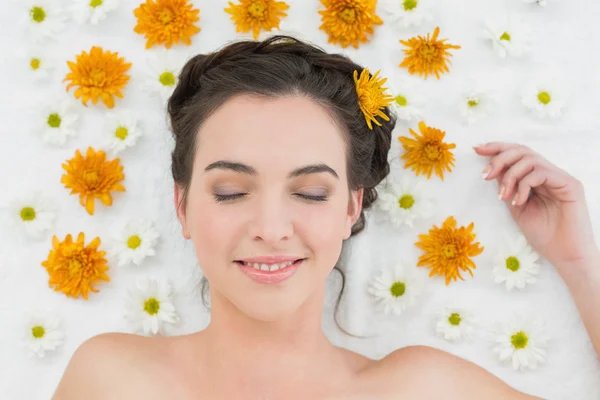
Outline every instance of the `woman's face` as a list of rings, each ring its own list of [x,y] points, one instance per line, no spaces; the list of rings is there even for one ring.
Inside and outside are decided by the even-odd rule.
[[[362,190],[349,192],[346,174],[346,150],[341,132],[325,109],[306,97],[294,96],[267,99],[241,95],[231,99],[207,119],[200,130],[185,214],[180,207],[178,213],[185,238],[193,240],[198,261],[210,285],[213,298],[223,296],[250,317],[265,321],[273,321],[292,313],[315,294],[324,293],[326,277],[335,265],[341,252],[342,241],[350,236],[351,228],[361,212]],[[263,274],[250,266],[246,267],[236,261],[265,256],[288,256],[306,259],[296,266],[294,275],[278,283],[266,283],[253,279],[244,272]],[[182,192],[175,187],[175,203],[177,207]]]

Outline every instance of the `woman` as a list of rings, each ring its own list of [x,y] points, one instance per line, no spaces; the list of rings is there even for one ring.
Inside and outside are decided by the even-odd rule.
[[[117,333],[102,334],[88,340],[76,350],[54,395],[54,399],[389,399],[408,398],[431,399],[535,399],[517,391],[477,365],[434,348],[416,345],[399,349],[377,361],[332,345],[321,329],[326,277],[338,263],[343,241],[363,230],[365,221],[363,213],[376,199],[375,187],[389,174],[388,155],[395,120],[386,107],[383,116],[371,118],[372,130],[365,121],[369,116],[361,111],[353,73],[364,69],[342,55],[333,55],[289,37],[276,36],[261,42],[235,42],[212,54],[195,56],[186,64],[167,107],[176,144],[172,154],[175,205],[184,237],[193,241],[198,261],[210,285],[211,321],[206,330],[183,336],[153,338]],[[600,349],[600,317],[592,312],[600,306],[600,251],[595,243],[581,183],[528,148],[514,144],[492,143],[476,148],[477,153],[490,159],[486,179],[499,181],[503,200],[516,202],[510,211],[532,246],[556,266],[570,288],[598,353]]]

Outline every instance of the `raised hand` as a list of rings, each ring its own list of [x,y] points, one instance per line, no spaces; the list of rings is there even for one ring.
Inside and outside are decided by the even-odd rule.
[[[474,147],[478,155],[490,157],[489,164],[483,172],[484,179],[489,180],[497,179],[499,186],[499,198],[507,201],[512,216],[533,248],[558,268],[568,268],[573,265],[589,265],[588,261],[598,259],[599,250],[594,238],[591,221],[586,202],[582,183],[526,146],[510,143],[493,142]]]

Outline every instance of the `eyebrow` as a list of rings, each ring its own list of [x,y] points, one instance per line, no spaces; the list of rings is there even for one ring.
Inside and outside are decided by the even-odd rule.
[[[219,160],[210,164],[205,168],[205,172],[218,169],[227,170],[252,176],[257,176],[258,174],[255,168],[242,163],[223,160]],[[339,177],[335,170],[323,163],[313,164],[304,166],[291,171],[288,175],[288,179],[290,179],[301,176],[306,175],[325,172],[330,174],[339,180]]]

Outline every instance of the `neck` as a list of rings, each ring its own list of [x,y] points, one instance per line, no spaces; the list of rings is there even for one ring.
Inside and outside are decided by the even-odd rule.
[[[227,299],[218,293],[211,292],[211,322],[203,332],[204,354],[206,364],[211,366],[211,375],[217,380],[224,376],[228,376],[231,382],[252,382],[252,385],[273,385],[273,382],[280,382],[284,385],[305,384],[331,377],[333,370],[339,372],[344,363],[342,351],[330,343],[322,330],[322,317],[325,289],[324,285],[314,293],[292,314],[283,319],[270,322],[259,321],[246,315]]]

